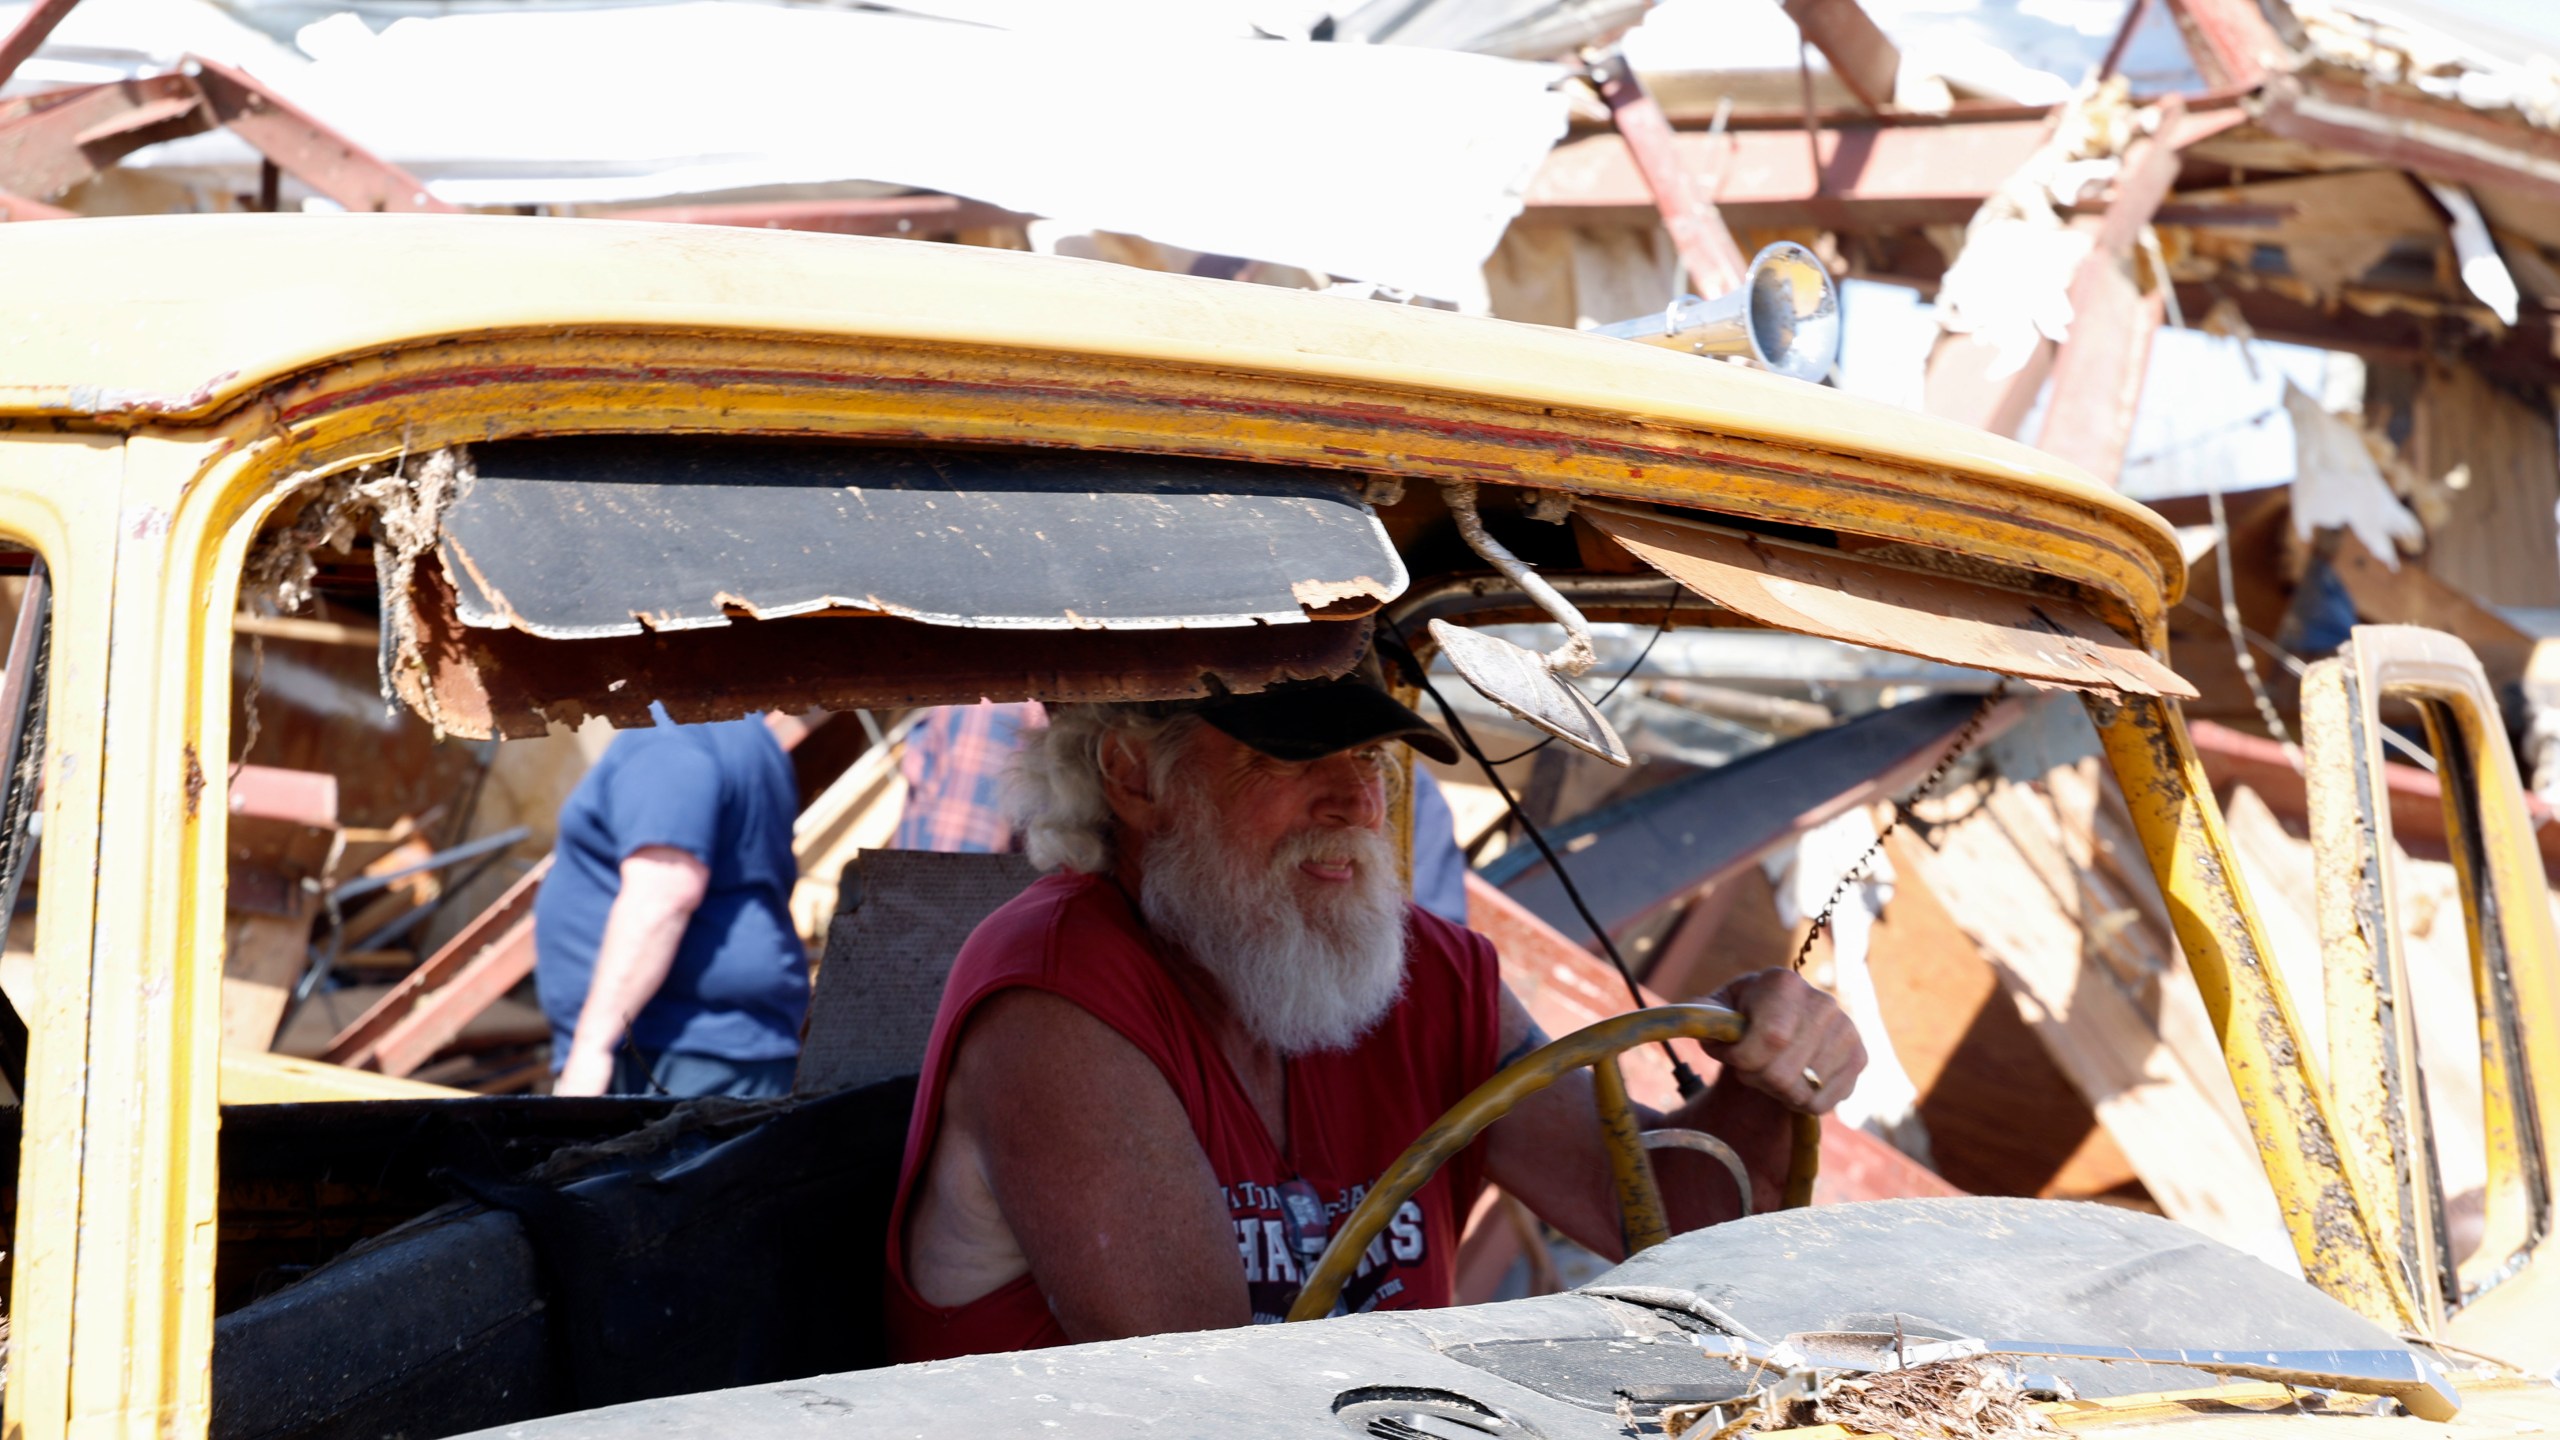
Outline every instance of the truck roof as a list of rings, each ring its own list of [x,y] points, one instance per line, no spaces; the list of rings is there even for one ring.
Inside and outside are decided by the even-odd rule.
[[[2086,517],[2082,536],[2143,558],[2160,591],[2126,597],[2151,615],[2184,587],[2174,534],[2157,516],[2056,457],[1980,430],[1727,364],[1563,329],[990,248],[707,226],[497,216],[244,214],[72,220],[0,227],[0,268],[25,278],[0,347],[0,417],[57,417],[116,430],[216,417],[268,384],[339,360],[476,336],[606,330],[716,333],[814,341],[880,341],[1124,361],[1149,367],[1413,393],[1640,427],[1658,440],[1690,433],[1820,452],[1930,474],[2027,505]],[[1945,505],[1914,490],[1915,508]]]

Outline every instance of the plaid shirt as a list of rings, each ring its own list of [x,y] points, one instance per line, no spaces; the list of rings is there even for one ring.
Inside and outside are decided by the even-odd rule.
[[[1023,729],[1045,723],[1045,709],[1038,703],[980,704],[934,708],[909,733],[900,765],[908,786],[904,809],[892,841],[893,848],[982,853],[1013,851],[1020,847],[999,803],[999,782],[1003,766],[1017,746]]]

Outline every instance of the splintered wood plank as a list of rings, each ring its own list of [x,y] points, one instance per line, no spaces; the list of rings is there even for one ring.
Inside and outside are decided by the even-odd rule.
[[[1890,839],[1887,853],[1898,879],[1869,945],[1870,963],[1894,1049],[1921,1094],[1919,1106],[1937,1169],[1951,1183],[1976,1194],[2082,1198],[2137,1189],[2137,1174],[2087,1102],[2054,1063],[2005,992],[1998,972],[1922,878],[1915,848],[1926,848],[1907,833]]]
[[[1915,847],[1909,852],[1917,874],[1994,964],[2021,1017],[2100,1118],[2156,1202],[2171,1217],[2288,1271],[2299,1270],[2283,1220],[2224,1072],[2218,1089],[2201,1067],[2220,1072],[2218,1049],[2209,1063],[2181,1053],[2164,1040],[2162,1021],[2123,986],[2109,964],[2085,952],[2083,934],[1986,806],[1938,832],[1939,849]],[[2185,986],[2173,980],[2143,996],[2164,1009]]]
[[[2003,829],[2059,911],[2079,927],[2085,944],[2106,960],[2122,983],[2138,987],[2150,984],[2167,971],[2166,937],[2143,930],[2140,911],[2128,903],[2112,880],[2077,862],[2070,852],[2069,830],[2047,797],[2024,785],[1993,786],[1985,802],[1992,818]]]

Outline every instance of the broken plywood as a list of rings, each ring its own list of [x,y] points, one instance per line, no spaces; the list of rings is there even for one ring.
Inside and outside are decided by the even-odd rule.
[[[2477,368],[2430,365],[2419,379],[2405,455],[2420,474],[2441,478],[2448,491],[2448,519],[2431,527],[2424,567],[2452,587],[2491,606],[2560,607],[2560,567],[2553,563],[2560,536],[2554,505],[2560,505],[2560,456],[2549,395],[2540,393],[2529,403],[2491,385]]]
[[[2194,227],[2189,242],[2195,255],[2246,271],[2253,268],[2258,246],[2274,246],[2284,251],[2292,270],[2322,298],[2335,299],[2346,285],[2365,276],[2400,243],[2443,244],[2444,220],[2408,175],[2392,170],[2365,170],[2347,173],[2309,176],[2179,193],[2161,221]]]

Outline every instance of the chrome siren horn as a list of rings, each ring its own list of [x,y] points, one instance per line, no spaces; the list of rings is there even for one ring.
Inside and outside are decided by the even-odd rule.
[[[1788,241],[1766,246],[1754,257],[1743,285],[1716,298],[1681,297],[1656,314],[1597,327],[1594,333],[1705,355],[1745,356],[1775,373],[1816,383],[1828,376],[1837,362],[1843,332],[1839,293],[1828,270],[1808,248]]]

